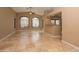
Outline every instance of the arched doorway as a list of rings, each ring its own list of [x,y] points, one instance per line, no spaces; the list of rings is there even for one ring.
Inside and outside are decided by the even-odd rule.
[[[38,28],[40,24],[39,18],[35,17],[33,18],[32,19],[32,27],[34,28]]]
[[[38,30],[42,29],[43,25],[42,22],[43,24],[43,22],[41,17],[34,17],[30,18],[30,17],[29,17],[24,16],[20,17],[20,29],[29,30]]]
[[[29,18],[27,17],[21,17],[20,19],[20,23],[21,29],[23,29],[29,27]]]

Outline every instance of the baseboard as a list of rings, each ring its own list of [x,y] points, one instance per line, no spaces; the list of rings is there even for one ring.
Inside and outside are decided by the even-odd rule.
[[[0,40],[1,41],[6,39],[15,33],[17,31],[13,31],[13,32],[9,34],[1,39]]]
[[[51,35],[53,34],[45,33],[47,34],[51,37],[60,37],[58,38],[62,37],[59,35]]]
[[[64,40],[61,41],[72,47],[78,51],[79,51],[79,47],[76,46]]]
[[[27,31],[29,30],[25,30],[28,32],[45,32],[43,30],[39,31],[31,30]],[[24,30],[16,30],[17,32],[20,31],[26,31]]]

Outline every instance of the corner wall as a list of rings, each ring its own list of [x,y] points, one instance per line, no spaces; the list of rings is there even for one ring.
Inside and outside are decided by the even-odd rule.
[[[74,45],[79,47],[79,7],[72,7],[74,8],[68,7],[70,8],[66,7],[67,8],[63,8],[62,15],[62,29],[63,27],[62,32],[63,36],[62,34],[62,39]]]
[[[6,7],[0,7],[0,39],[4,37],[10,33],[14,31],[14,18],[16,17],[16,13],[10,8]]]

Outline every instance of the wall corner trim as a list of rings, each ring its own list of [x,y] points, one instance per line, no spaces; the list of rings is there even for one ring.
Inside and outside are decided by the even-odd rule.
[[[16,32],[16,30],[12,32],[1,39],[0,40],[1,41],[6,39],[12,35]]]
[[[62,42],[68,45],[69,45],[78,51],[79,51],[79,47],[77,47],[77,46],[70,43],[64,40],[62,40]]]

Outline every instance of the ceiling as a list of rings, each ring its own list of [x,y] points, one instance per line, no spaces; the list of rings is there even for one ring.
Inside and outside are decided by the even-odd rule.
[[[31,11],[37,14],[42,15],[44,14],[44,11],[49,11],[53,9],[52,7],[31,7]],[[12,9],[18,13],[21,12],[28,12],[30,10],[29,7],[12,7]]]

